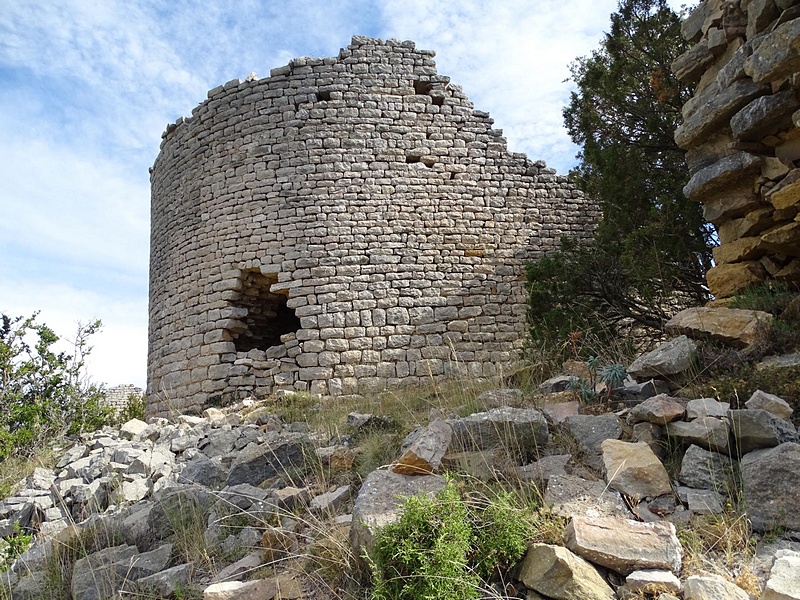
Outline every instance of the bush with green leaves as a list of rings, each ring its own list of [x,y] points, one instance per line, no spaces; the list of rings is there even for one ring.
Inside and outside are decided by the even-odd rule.
[[[452,480],[435,496],[418,495],[406,499],[400,520],[379,530],[372,554],[368,557],[373,577],[372,598],[376,600],[415,600],[421,598],[433,600],[464,600],[478,598],[480,584],[514,565],[526,551],[527,541],[533,537],[533,524],[515,504],[510,494],[501,494],[491,498],[475,493],[463,499],[456,484]]]
[[[0,315],[0,460],[12,455],[25,455],[62,435],[97,429],[113,419],[113,412],[104,402],[102,387],[90,382],[85,372],[85,361],[92,350],[87,341],[102,327],[99,320],[78,327],[71,353],[54,351],[54,345],[61,339],[51,328],[36,321],[38,313],[28,318]]]
[[[601,207],[603,216],[590,243],[580,247],[563,241],[560,250],[532,264],[528,270],[531,332],[534,339],[551,338],[559,345],[571,331],[616,335],[630,326],[657,331],[681,306],[704,303],[709,299],[704,274],[712,265],[713,229],[703,219],[702,206],[685,198],[681,190],[690,177],[683,152],[674,141],[674,131],[681,122],[681,108],[692,95],[692,86],[676,80],[669,65],[690,47],[681,34],[681,19],[664,0],[620,0],[617,12],[611,15],[610,29],[596,50],[570,65],[576,88],[562,114],[571,139],[581,148],[578,165],[571,174],[580,188]]]

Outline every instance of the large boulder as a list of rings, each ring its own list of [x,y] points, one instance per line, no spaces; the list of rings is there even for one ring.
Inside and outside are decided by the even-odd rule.
[[[518,567],[517,578],[529,588],[550,598],[557,600],[611,600],[615,598],[615,594],[593,565],[563,547],[538,543],[531,545]]]
[[[685,334],[695,338],[707,338],[740,348],[745,347],[759,340],[763,326],[769,326],[774,317],[770,314],[762,311],[729,308],[721,307],[696,307],[681,311],[666,323],[665,327],[668,332]]]
[[[692,488],[711,490],[727,493],[734,474],[734,462],[728,456],[706,450],[696,445],[691,445],[685,453],[682,460],[680,472],[678,477],[681,482]]]
[[[257,486],[271,477],[289,472],[295,472],[304,469],[307,457],[313,456],[309,438],[306,434],[298,433],[277,433],[270,436],[265,444],[252,443],[240,451],[236,453],[228,476],[226,484],[230,486],[246,483]]]
[[[741,472],[744,496],[748,517],[755,531],[768,531],[778,527],[796,530],[800,530],[800,460],[800,443],[785,443],[773,448],[751,452],[742,457]]]
[[[736,447],[740,454],[745,454],[757,449],[773,447],[786,442],[798,442],[798,436],[795,427],[789,422],[784,420],[765,410],[755,409],[742,409],[740,410],[730,410],[728,414],[736,443]]]
[[[682,550],[674,525],[666,521],[645,523],[628,519],[606,518],[592,518],[575,516],[565,530],[564,537],[567,548],[593,563],[607,567],[625,575],[637,570],[648,569],[665,569],[676,573],[680,571]]]
[[[695,344],[685,336],[679,336],[678,338],[662,344],[656,349],[637,358],[627,369],[630,376],[637,380],[648,379],[652,377],[673,380],[680,380],[685,374],[693,369],[697,358],[697,349]]]

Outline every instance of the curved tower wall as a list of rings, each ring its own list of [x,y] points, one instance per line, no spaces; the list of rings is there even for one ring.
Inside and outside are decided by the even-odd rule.
[[[458,374],[490,378],[511,367],[518,357],[526,330],[523,263],[557,247],[562,235],[587,238],[599,213],[566,178],[518,153],[509,153],[504,138],[487,113],[475,110],[461,89],[437,74],[432,51],[416,50],[413,43],[357,38],[335,58],[293,60],[264,79],[235,80],[217,88],[186,118],[167,128],[152,174],[149,346],[147,399],[149,415],[202,410],[204,406],[266,395],[281,389],[336,395],[367,392]]]

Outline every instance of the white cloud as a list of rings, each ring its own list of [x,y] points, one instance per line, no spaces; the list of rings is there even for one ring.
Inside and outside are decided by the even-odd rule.
[[[146,378],[147,330],[147,298],[115,298],[94,290],[82,289],[65,284],[36,281],[22,281],[2,276],[0,280],[0,288],[3,292],[0,302],[0,311],[9,316],[31,316],[35,310],[41,311],[36,322],[46,324],[62,338],[57,349],[70,352],[72,347],[68,340],[74,339],[78,323],[86,324],[99,317],[103,322],[102,330],[89,339],[89,345],[94,348],[87,361],[87,371],[93,381],[113,385],[130,382],[144,388]]]

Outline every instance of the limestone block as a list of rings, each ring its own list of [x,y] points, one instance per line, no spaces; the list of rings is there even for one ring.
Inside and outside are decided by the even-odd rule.
[[[768,206],[760,196],[754,192],[751,180],[743,180],[732,188],[726,188],[713,196],[702,199],[704,219],[715,224],[723,224],[726,220],[738,218],[758,209]]]
[[[697,355],[697,349],[695,343],[683,334],[678,337],[664,343],[654,350],[638,357],[627,369],[628,374],[635,379],[640,380],[655,377],[669,379],[678,378],[694,367]]]
[[[761,283],[766,277],[766,272],[760,263],[752,261],[728,264],[715,266],[707,272],[706,277],[710,291],[717,298],[726,298],[732,296],[737,292],[757,283]]]
[[[722,244],[732,243],[741,238],[755,236],[771,226],[773,222],[771,218],[773,212],[773,208],[761,208],[749,212],[743,217],[724,222],[718,226],[718,234]]]
[[[769,575],[764,591],[759,600],[800,600],[800,553],[788,551],[776,558]]]
[[[632,443],[609,439],[603,441],[601,445],[606,480],[610,487],[629,497],[636,499],[649,498],[670,494],[672,490],[669,477],[664,466],[645,442]]]
[[[783,420],[789,421],[793,412],[793,410],[787,402],[778,396],[760,390],[756,390],[744,405],[749,409],[756,409],[765,410]]]
[[[684,454],[678,479],[687,486],[693,488],[714,490],[726,492],[734,472],[734,464],[729,456],[708,450],[696,445],[691,445]]]
[[[767,198],[776,209],[780,210],[795,206],[800,202],[800,169],[795,169],[785,175],[787,176],[774,188],[768,194]]]
[[[761,239],[766,246],[773,252],[792,256],[800,256],[800,222],[795,221],[766,231],[761,235]]]
[[[761,328],[768,326],[774,318],[771,314],[765,312],[721,307],[696,307],[681,311],[664,325],[667,332],[686,334],[696,338],[708,338],[737,347],[744,347],[760,340]]]
[[[632,408],[628,416],[628,420],[631,424],[642,422],[647,422],[659,425],[664,425],[669,422],[683,418],[686,412],[686,408],[685,401],[677,398],[673,398],[665,394],[659,394],[648,399]]]
[[[685,580],[684,585],[684,600],[749,600],[750,596],[745,591],[718,575],[692,575]]]
[[[564,532],[565,545],[572,551],[595,564],[604,566],[626,575],[636,570],[651,569],[664,569],[676,573],[680,571],[682,550],[676,535],[675,526],[665,521],[650,523],[644,523],[628,519],[606,518],[593,518],[574,516]]]
[[[702,41],[697,44],[688,50],[674,61],[671,66],[671,70],[679,81],[688,82],[692,82],[697,81],[706,70],[714,62],[715,58],[714,54],[709,50],[707,42]]]
[[[666,424],[667,435],[675,438],[686,444],[695,444],[707,449],[727,453],[729,448],[729,434],[730,430],[727,422],[713,417],[702,417],[689,422],[678,421]]]
[[[724,158],[714,164],[695,173],[683,190],[685,197],[694,200],[701,200],[735,184],[743,180],[748,180],[760,172],[761,164],[761,158],[744,152],[740,152]]]
[[[442,459],[450,445],[453,432],[451,426],[441,419],[436,419],[423,429],[416,432],[412,432],[403,444],[401,456],[391,468],[394,472],[406,475],[430,474],[436,472],[441,465]]]
[[[728,243],[723,243],[713,249],[713,255],[716,265],[725,264],[758,259],[767,251],[767,243],[759,236],[744,237]]]
[[[684,123],[675,131],[675,142],[682,148],[687,149],[726,125],[732,116],[751,101],[765,93],[765,88],[747,79],[741,79],[733,82],[730,86],[721,88],[716,82],[704,90],[684,107]]]
[[[774,447],[787,442],[798,442],[798,435],[794,426],[788,421],[784,420],[765,410],[749,409],[730,410],[728,415],[736,442],[736,450],[743,455],[757,449]]]
[[[795,19],[782,24],[770,33],[766,35],[746,62],[745,71],[757,85],[782,78],[800,70],[800,19]]]
[[[733,134],[737,139],[745,141],[757,141],[768,136],[790,128],[792,124],[791,114],[800,106],[794,90],[785,90],[773,95],[763,96],[752,101],[735,115],[731,120],[731,127]]]
[[[528,587],[548,597],[564,600],[613,600],[616,596],[611,588],[591,564],[563,547],[543,544],[532,544],[518,567],[518,579]]]

